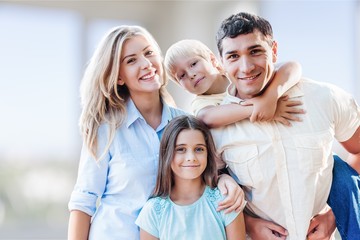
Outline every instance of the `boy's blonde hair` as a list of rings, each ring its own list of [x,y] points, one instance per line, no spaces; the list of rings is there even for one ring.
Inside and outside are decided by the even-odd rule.
[[[199,56],[205,59],[206,61],[211,62],[213,53],[206,45],[199,41],[190,39],[184,39],[186,40],[181,40],[175,43],[169,47],[165,55],[164,62],[165,70],[169,78],[174,82],[179,83],[176,79],[174,70],[176,65],[177,58],[182,57],[188,57]]]

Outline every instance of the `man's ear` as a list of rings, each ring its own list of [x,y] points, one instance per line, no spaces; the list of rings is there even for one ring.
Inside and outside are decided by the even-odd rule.
[[[274,64],[277,60],[277,50],[278,46],[276,41],[273,41],[272,48],[272,52],[273,62]]]

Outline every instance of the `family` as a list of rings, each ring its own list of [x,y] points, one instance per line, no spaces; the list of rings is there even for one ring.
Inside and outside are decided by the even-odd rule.
[[[164,59],[156,41],[147,30],[139,26],[120,26],[112,29],[104,36],[89,62],[83,77],[81,88],[82,111],[80,122],[83,144],[76,183],[68,205],[70,212],[68,231],[68,240],[99,239],[147,240],[152,239],[220,240],[225,239],[278,239],[299,240],[332,239],[336,228],[343,239],[355,240],[360,238],[360,108],[351,95],[334,85],[303,78],[301,67],[297,62],[277,63],[277,46],[270,23],[260,16],[241,11],[224,19],[216,35],[219,58],[200,41],[187,39],[174,43],[166,52]],[[192,105],[193,115],[177,108],[166,88],[168,78],[177,83],[185,90],[196,95]],[[347,150],[349,157],[344,161],[331,151],[335,139]]]

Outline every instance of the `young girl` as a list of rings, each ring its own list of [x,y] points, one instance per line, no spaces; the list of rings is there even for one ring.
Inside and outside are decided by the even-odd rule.
[[[278,121],[286,125],[290,125],[289,120],[296,121],[301,121],[297,114],[305,112],[295,106],[302,104],[298,101],[287,101],[286,97],[279,99],[287,90],[298,82],[301,76],[301,66],[294,62],[286,63],[279,68],[273,81],[265,93],[258,97],[244,102],[238,105],[234,104],[223,105],[219,106],[225,94],[226,89],[229,85],[229,81],[227,77],[212,51],[205,45],[197,40],[182,40],[172,45],[167,51],[164,61],[166,71],[171,79],[179,84],[189,92],[197,95],[192,104],[192,109],[195,115],[205,122],[210,127],[219,127],[239,121],[248,118],[252,121],[266,121],[273,120]]]
[[[166,84],[160,48],[154,39],[144,28],[137,26],[120,26],[112,29],[106,34],[96,50],[85,72],[81,86],[82,110],[80,125],[84,144],[82,150],[78,173],[78,178],[69,202],[70,215],[68,233],[68,239],[101,239],[134,240],[139,239],[139,231],[135,221],[140,210],[148,199],[155,185],[157,170],[160,139],[167,123],[175,117],[186,113],[169,105],[172,99],[165,89]],[[228,191],[229,195],[223,206],[225,208],[239,206],[237,199],[241,193],[241,189],[230,178],[225,176],[220,179],[219,186],[224,191]]]
[[[223,197],[216,187],[217,177],[217,162],[219,163],[211,133],[204,123],[192,116],[180,116],[172,120],[165,129],[160,146],[159,167],[156,185],[153,196],[145,205],[135,223],[140,227],[140,240],[167,239],[189,239],[198,240],[205,239],[209,240],[234,239],[238,240],[245,239],[245,230],[243,213],[233,212],[226,214],[216,211],[217,205]],[[246,202],[242,200],[241,211],[244,207]]]

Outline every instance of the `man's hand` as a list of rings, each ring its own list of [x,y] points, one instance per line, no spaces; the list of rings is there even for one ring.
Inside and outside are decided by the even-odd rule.
[[[218,187],[223,196],[227,195],[219,204],[217,210],[218,211],[225,210],[225,213],[229,213],[233,211],[239,212],[243,207],[245,203],[244,194],[243,190],[241,188],[232,177],[226,174],[223,174],[219,176]]]
[[[335,217],[331,209],[330,209],[326,211],[326,212],[318,214],[319,215],[314,216],[312,220],[310,221],[310,225],[308,231],[307,239],[310,240],[326,240],[331,239],[336,227],[335,218]]]
[[[244,214],[245,220],[245,225],[247,234],[251,237],[252,240],[273,240],[286,239],[288,233],[286,229],[272,222],[259,218],[255,218],[250,216],[246,214]]]

